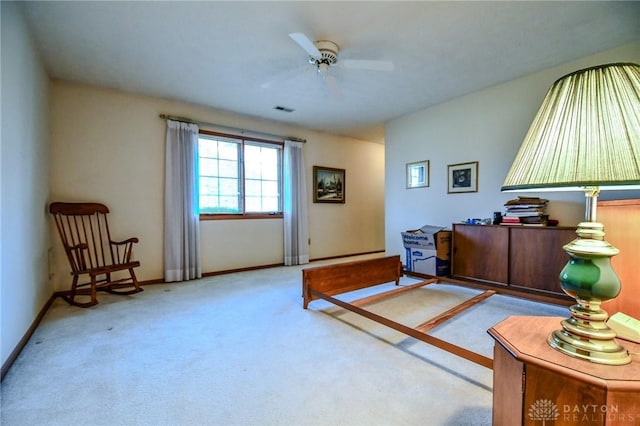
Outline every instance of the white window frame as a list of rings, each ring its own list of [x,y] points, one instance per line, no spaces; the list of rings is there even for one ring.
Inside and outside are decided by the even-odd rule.
[[[239,151],[238,156],[238,199],[239,207],[238,211],[233,212],[225,211],[208,211],[201,208],[200,216],[201,220],[230,219],[283,218],[282,207],[282,189],[283,175],[282,171],[283,151],[284,143],[223,133],[213,132],[201,129],[199,139],[210,139],[237,143]],[[278,193],[278,208],[274,211],[260,211],[258,212],[246,211],[245,188],[246,184],[245,173],[244,155],[246,146],[259,146],[268,148],[277,149],[278,153],[277,177]],[[200,185],[199,196],[203,195],[203,185]],[[203,176],[199,174],[199,185]],[[270,181],[268,178],[264,181]],[[199,165],[201,160],[199,157]]]

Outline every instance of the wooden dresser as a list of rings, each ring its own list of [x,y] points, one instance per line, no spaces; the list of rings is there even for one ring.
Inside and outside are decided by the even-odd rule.
[[[562,246],[576,238],[575,227],[543,227],[453,224],[452,243],[452,278],[469,282],[495,287],[500,291],[530,298],[543,298],[564,302],[573,301],[561,290],[559,275],[569,259]]]

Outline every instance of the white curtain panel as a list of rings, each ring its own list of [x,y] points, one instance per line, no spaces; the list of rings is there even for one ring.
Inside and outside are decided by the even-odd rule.
[[[200,249],[199,216],[198,163],[198,139],[199,129],[197,125],[167,119],[166,124],[165,186],[164,261],[164,278],[166,282],[181,281],[200,278],[202,274],[201,270]]]
[[[284,151],[284,193],[283,202],[284,224],[284,262],[286,266],[304,264],[309,263],[309,241],[307,195],[305,173],[305,167],[303,155],[303,143],[295,141],[285,140]]]

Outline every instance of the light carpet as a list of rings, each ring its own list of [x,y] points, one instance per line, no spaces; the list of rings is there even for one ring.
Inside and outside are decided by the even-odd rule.
[[[223,275],[188,282],[145,286],[145,292],[130,296],[99,294],[100,304],[90,309],[73,308],[60,299],[55,302],[2,382],[1,425],[430,425],[491,425],[492,371],[390,329],[321,300],[312,302],[308,310],[302,309],[301,269],[335,261],[292,267],[282,267]],[[430,334],[492,358],[493,342],[485,330],[511,315],[538,315],[567,316],[567,308],[496,295],[433,330]],[[438,283],[366,307],[412,327],[479,293],[480,291]],[[402,277],[401,285],[418,282],[415,278]],[[343,299],[356,298],[372,290],[362,290]],[[373,257],[361,256],[347,261]]]

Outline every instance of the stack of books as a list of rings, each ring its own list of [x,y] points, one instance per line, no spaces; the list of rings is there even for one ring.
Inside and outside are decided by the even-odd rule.
[[[502,219],[501,224],[508,225],[546,226],[550,216],[546,212],[548,200],[537,197],[519,197],[515,199],[505,202],[506,212]]]

